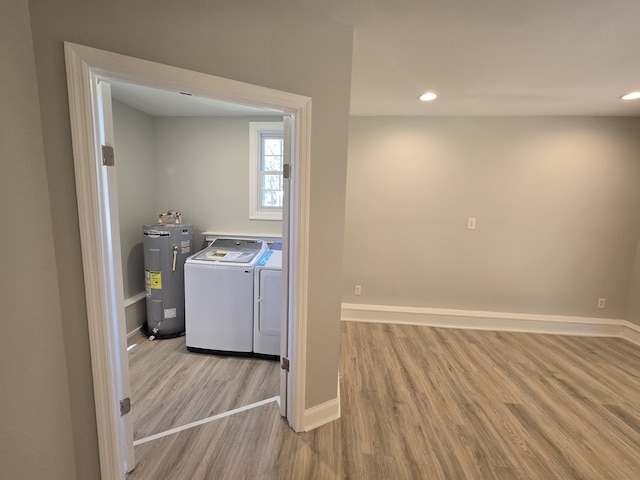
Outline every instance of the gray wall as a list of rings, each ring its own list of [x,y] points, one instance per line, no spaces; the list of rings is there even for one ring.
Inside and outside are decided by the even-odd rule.
[[[352,118],[350,128],[344,264],[344,301],[356,303],[617,318],[624,318],[640,228],[640,118]],[[466,230],[466,217],[477,217],[477,230]],[[598,297],[606,297],[606,309],[595,308]],[[362,284],[362,296],[353,295],[353,284]]]
[[[118,195],[120,238],[121,245],[124,298],[128,299],[144,291],[144,266],[142,242],[142,224],[152,223],[159,213],[155,207],[156,198],[155,137],[153,118],[116,100],[112,100],[113,116]],[[144,300],[126,307],[127,332],[131,332],[143,324],[146,319],[146,306]]]
[[[200,232],[213,231],[224,233],[236,233],[281,235],[281,221],[249,220],[249,121],[281,120],[281,118],[266,118],[162,117],[155,120],[158,186],[162,193],[156,202],[161,211],[176,209],[184,213],[193,224],[197,234],[197,247],[201,244]]]
[[[72,416],[77,478],[99,479],[98,451],[83,278],[66,87],[63,41],[69,41],[149,60],[312,97],[311,200],[309,271],[307,383],[305,387],[307,408],[336,397],[338,340],[341,292],[338,281],[342,267],[342,245],[334,240],[343,236],[352,39],[352,29],[288,1],[265,4],[256,0],[241,2],[181,2],[150,0],[129,1],[121,0],[31,0],[29,4],[35,54],[53,231],[69,386],[58,385],[50,395],[69,395],[73,400]],[[57,429],[51,418],[43,428]],[[63,438],[69,431],[60,429]]]
[[[56,261],[52,238],[52,218],[49,203],[38,98],[27,1],[23,0],[9,0],[0,2],[0,106],[0,155],[2,170],[0,177],[0,200],[5,216],[0,225],[0,241],[3,251],[0,261],[0,294],[2,306],[2,334],[0,338],[0,475],[3,479],[38,479],[67,480],[76,478],[72,433],[69,389],[65,356]]]
[[[117,158],[116,162],[119,217],[124,279],[124,297],[129,298],[144,291],[142,236],[142,224],[153,223],[157,217],[156,198],[155,135],[153,118],[114,99],[113,104],[114,137]]]

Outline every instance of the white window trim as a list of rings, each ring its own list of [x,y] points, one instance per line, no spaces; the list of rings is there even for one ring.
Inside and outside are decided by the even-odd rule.
[[[249,122],[249,218],[252,220],[282,220],[282,209],[273,209],[270,211],[260,210],[259,205],[258,193],[259,177],[258,173],[259,167],[260,133],[266,131],[283,133],[283,122],[279,122]]]

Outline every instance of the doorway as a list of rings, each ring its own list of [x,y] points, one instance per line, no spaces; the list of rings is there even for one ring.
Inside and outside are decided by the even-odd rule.
[[[118,278],[122,276],[118,243],[117,208],[110,193],[109,170],[103,164],[101,141],[104,137],[105,122],[101,110],[97,85],[99,81],[112,79],[167,90],[188,92],[193,95],[260,107],[276,109],[292,116],[290,203],[287,228],[283,233],[283,256],[287,256],[289,267],[287,335],[283,335],[282,355],[288,359],[289,369],[281,372],[281,390],[287,399],[285,415],[291,427],[297,431],[301,431],[304,411],[307,258],[308,242],[308,223],[310,112],[311,102],[309,98],[102,51],[83,46],[66,43],[65,48],[82,246],[96,410],[102,473],[107,478],[124,478],[124,470],[131,467],[132,440],[127,437],[127,422],[126,397],[128,387],[123,300],[118,295]]]
[[[274,407],[286,415],[285,404],[280,401],[279,374],[280,337],[273,334],[280,331],[281,317],[278,310],[274,318],[259,314],[287,301],[280,296],[281,272],[257,265],[254,274],[245,272],[249,267],[221,269],[226,273],[236,272],[214,287],[209,265],[182,267],[182,262],[221,236],[265,241],[269,250],[262,259],[280,258],[281,251],[275,251],[282,239],[282,219],[249,219],[248,166],[252,125],[272,129],[284,129],[282,112],[256,108],[109,80],[99,83],[104,88],[110,84],[114,140],[123,282],[126,311],[134,447],[212,418],[271,399]],[[154,290],[145,289],[143,251],[160,239],[142,242],[141,226],[153,230],[158,213],[168,210],[180,211],[180,225],[194,230],[194,241],[180,257],[179,266],[192,275],[205,275],[187,289],[187,306],[193,314],[187,320],[187,337],[178,335],[184,328],[184,316],[172,324],[172,337],[152,342],[138,328],[148,319],[144,307],[153,297]],[[209,309],[212,294],[223,291],[217,301],[219,316],[224,310],[223,303],[235,313],[227,318],[238,328],[231,333],[221,326],[213,329],[201,308]],[[197,354],[192,350],[202,341],[207,347],[213,341],[244,356]],[[284,156],[281,133],[272,150],[277,167]],[[258,286],[266,282],[267,292],[275,294],[258,301]],[[246,357],[252,340],[249,330],[253,330],[253,353],[269,358]],[[158,321],[158,311],[151,310],[150,322]],[[268,291],[270,277],[278,290]]]

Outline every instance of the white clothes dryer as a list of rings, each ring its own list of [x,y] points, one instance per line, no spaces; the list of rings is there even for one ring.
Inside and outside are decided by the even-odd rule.
[[[253,321],[254,267],[267,250],[266,242],[260,240],[225,238],[218,238],[208,247],[187,259],[185,263],[185,325],[187,350],[196,352],[235,355],[251,355],[253,350]]]
[[[267,251],[260,261],[255,266],[255,289],[253,347],[254,355],[275,358],[280,357],[281,345],[281,326],[282,310],[281,306],[282,276],[282,250],[277,248],[282,244],[276,241],[271,249]]]

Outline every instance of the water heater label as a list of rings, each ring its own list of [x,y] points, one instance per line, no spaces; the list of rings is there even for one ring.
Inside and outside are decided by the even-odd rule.
[[[188,241],[181,241],[181,250],[182,254],[186,254],[190,253],[191,250],[190,245],[190,241],[186,240]]]
[[[162,285],[161,272],[159,271],[151,271],[145,270],[145,280],[147,291],[151,289],[162,289]]]
[[[177,314],[176,308],[170,308],[168,309],[164,309],[164,319],[175,318],[176,318]]]

